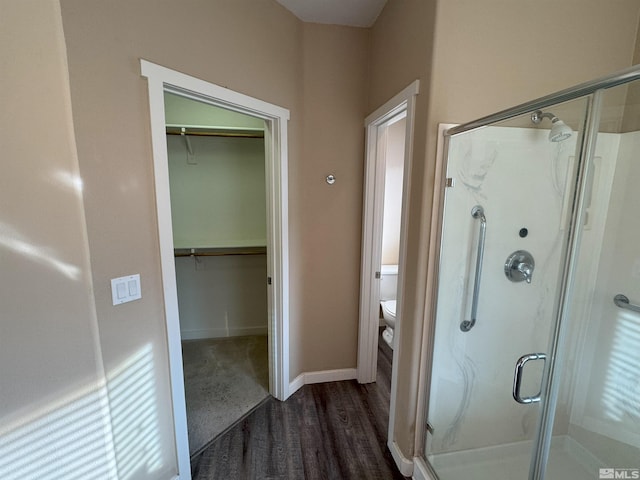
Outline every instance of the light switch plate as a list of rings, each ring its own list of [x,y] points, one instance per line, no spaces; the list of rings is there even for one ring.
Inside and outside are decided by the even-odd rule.
[[[117,305],[142,298],[141,297],[140,274],[135,274],[122,277],[111,279],[112,298],[113,305]]]

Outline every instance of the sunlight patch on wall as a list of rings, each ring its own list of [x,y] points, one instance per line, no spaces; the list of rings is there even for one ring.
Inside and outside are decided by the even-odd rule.
[[[80,176],[76,174],[63,170],[58,170],[53,173],[52,178],[56,184],[57,184],[72,192],[72,193],[80,195],[83,191],[83,182]]]
[[[16,254],[26,257],[31,260],[47,266],[56,270],[65,276],[72,280],[78,280],[80,276],[81,271],[78,266],[65,262],[57,257],[54,251],[50,247],[36,245],[26,239],[18,232],[9,225],[0,222],[0,246],[11,251]]]
[[[97,387],[57,406],[45,413],[41,413],[35,418],[24,419],[19,426],[0,430],[0,477],[4,480],[52,480],[56,479],[77,480],[85,479],[106,480],[117,479],[115,459],[109,440],[108,410],[104,387]]]
[[[640,373],[637,368],[640,363],[640,319],[639,315],[629,312],[621,312],[618,316],[606,376],[602,400],[605,417],[616,422],[636,424],[636,428],[640,426]]]
[[[24,416],[13,425],[0,425],[0,480],[129,480],[142,472],[152,475],[162,467],[152,350],[151,345],[146,345],[114,371],[107,383],[108,387],[103,384],[95,384],[30,415]]]
[[[131,479],[141,468],[148,472],[154,472],[162,467],[162,455],[159,437],[158,416],[156,405],[156,394],[153,364],[153,354],[151,345],[146,345],[119,368],[109,375],[108,383],[113,433],[116,446],[116,457],[121,480]]]

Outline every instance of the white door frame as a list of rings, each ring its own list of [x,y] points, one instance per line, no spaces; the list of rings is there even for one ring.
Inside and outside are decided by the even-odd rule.
[[[363,225],[361,285],[357,375],[359,383],[375,382],[377,371],[377,355],[379,324],[379,295],[380,285],[375,273],[380,271],[382,243],[382,226],[385,168],[386,139],[383,133],[390,121],[399,115],[406,114],[406,120],[402,204],[399,249],[396,315],[398,319],[395,326],[390,399],[387,444],[396,464],[403,475],[410,476],[413,471],[413,462],[402,454],[395,440],[395,421],[400,344],[397,340],[401,335],[402,323],[402,309],[404,301],[404,274],[406,266],[407,220],[411,179],[416,96],[419,92],[419,80],[416,80],[367,117],[365,121],[367,142],[366,147]]]
[[[287,133],[289,110],[152,63],[141,59],[141,75],[147,78],[148,84],[157,214],[166,325],[175,435],[180,479],[190,479],[190,463],[188,443],[180,330],[175,269],[165,122],[164,92],[168,92],[205,103],[263,119],[265,123],[265,161],[267,204],[267,274],[272,283],[268,288],[269,310],[268,314],[270,393],[279,400],[285,400],[289,395],[289,270],[288,247],[288,166]]]
[[[404,159],[402,203],[398,269],[398,291],[396,312],[397,318],[401,318],[404,283],[403,279],[406,263],[406,249],[407,217],[413,150],[413,139],[415,108],[415,98],[419,91],[419,80],[416,80],[371,114],[365,119],[366,135],[365,176],[363,208],[363,224],[360,303],[357,378],[360,383],[376,382],[379,326],[379,299],[380,281],[376,278],[376,272],[380,272],[382,249],[382,228],[385,172],[386,129],[388,124],[399,116],[406,114],[406,125]],[[393,409],[395,402],[396,367],[398,350],[396,341],[393,356],[390,421],[393,417]],[[402,322],[396,322],[394,337],[398,338]]]

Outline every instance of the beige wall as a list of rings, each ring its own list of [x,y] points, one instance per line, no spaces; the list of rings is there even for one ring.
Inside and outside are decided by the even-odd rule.
[[[429,228],[438,123],[464,122],[584,81],[592,79],[631,65],[635,45],[640,5],[635,0],[616,0],[615,6],[595,0],[583,1],[572,0],[531,3],[496,0],[448,0],[438,2],[431,82],[428,93],[428,120],[417,119],[415,162],[424,165],[414,172],[415,192],[411,192],[410,232],[409,245],[415,245],[421,231],[424,244]],[[413,448],[412,434],[422,426],[416,426],[411,407],[417,387],[411,379],[415,374],[417,343],[414,338],[423,321],[420,309],[424,298],[423,279],[427,276],[425,263],[410,249],[418,268],[407,273],[407,282],[416,285],[415,298],[406,298],[404,321],[400,342],[405,350],[400,358],[399,399],[396,434],[403,453],[410,456]],[[401,46],[413,39],[405,32],[397,32],[404,25],[392,13],[407,6],[407,2],[391,0],[372,31],[386,27],[387,36],[380,33],[381,38],[396,36],[403,39]],[[397,68],[398,59],[390,59],[383,50],[373,48],[371,63],[375,65],[379,62]],[[388,82],[393,85],[399,83],[392,76],[385,78],[381,67],[371,71],[380,78],[372,80],[372,85]],[[420,212],[418,194],[423,196],[424,209]],[[426,150],[421,152],[421,144],[426,138]],[[378,105],[383,99],[377,98],[370,107]],[[425,46],[431,43],[428,38],[423,38]]]
[[[9,382],[13,391],[2,390],[2,418],[21,419],[20,402],[29,411],[101,378],[99,347],[94,337],[98,327],[106,372],[113,380],[134,359],[149,358],[159,448],[167,472],[176,466],[172,453],[169,390],[154,196],[146,83],[139,73],[140,57],[290,109],[290,124],[291,372],[355,367],[359,278],[363,130],[361,119],[415,79],[420,79],[410,196],[407,284],[402,332],[395,436],[405,456],[413,454],[417,384],[427,264],[423,246],[428,237],[437,123],[468,120],[632,64],[640,7],[635,0],[615,0],[615,5],[597,0],[547,1],[548,9],[524,2],[453,0],[437,2],[433,0],[390,0],[371,31],[303,24],[274,1],[187,0],[177,5],[167,0],[61,0],[64,39],[55,2],[2,2],[2,38],[3,86],[2,133],[8,159],[3,178],[2,238],[3,264],[2,339],[2,366],[2,384]],[[131,273],[142,274],[142,300],[117,307],[111,306],[109,278]],[[81,200],[60,178],[73,179],[79,169],[82,180],[86,233]],[[70,83],[65,79],[64,40],[68,52]],[[331,188],[323,181],[332,172],[339,181]],[[68,277],[66,266],[78,267],[79,277]],[[69,119],[69,84],[74,120]],[[154,478],[141,470],[135,478]],[[72,142],[75,129],[78,159]]]
[[[78,387],[100,382],[103,361],[112,401],[121,400],[123,384],[132,368],[146,376],[139,380],[149,387],[145,405],[118,402],[120,410],[111,415],[118,466],[135,470],[135,478],[158,478],[159,467],[165,472],[175,471],[162,292],[160,275],[146,83],[139,73],[141,57],[289,109],[291,293],[291,378],[303,371],[355,367],[356,352],[363,139],[363,119],[366,113],[367,30],[303,24],[274,1],[189,1],[180,5],[167,1],[114,2],[62,0],[62,20],[57,2],[28,2],[21,8],[3,9],[3,55],[13,74],[5,78],[13,96],[3,109],[3,131],[11,140],[4,152],[19,160],[5,169],[7,209],[3,208],[3,250],[14,252],[3,268],[16,274],[4,283],[3,339],[11,338],[12,344],[3,345],[3,383],[12,385],[2,399],[3,420],[20,419],[21,407],[33,414],[39,403],[49,407],[61,394],[73,395]],[[162,461],[146,469],[128,458],[125,438],[118,435],[129,415],[124,407],[152,413],[154,432],[143,431],[154,442],[147,450]],[[131,273],[141,273],[142,300],[116,307],[111,306],[110,278]],[[338,176],[338,184],[330,189],[323,179],[330,171]],[[83,197],[73,188],[79,177],[83,181]],[[29,294],[28,308],[15,299],[24,298]],[[34,90],[37,94],[27,102],[23,97]]]
[[[1,188],[0,248],[2,261],[0,316],[2,329],[0,355],[2,367],[0,371],[1,385],[17,377],[16,373],[30,380],[2,390],[2,416],[50,394],[63,394],[77,386],[95,381],[98,371],[93,324],[94,314],[90,293],[91,283],[86,236],[73,133],[65,53],[59,9],[53,2],[38,10],[36,1],[21,3],[3,1],[1,23],[2,45],[10,44],[13,48],[0,50],[3,68],[3,106],[0,115],[4,161]],[[74,356],[67,355],[68,347],[73,349]],[[34,51],[41,52],[36,62]]]
[[[432,121],[463,122],[608,74],[631,65],[635,44],[639,6],[636,0],[618,0],[608,3],[597,0],[546,0],[537,3],[519,2],[506,3],[501,0],[455,0],[439,2],[431,111]]]
[[[418,367],[420,363],[420,353],[425,284],[424,279],[425,261],[423,247],[426,243],[420,218],[425,214],[422,210],[423,185],[431,185],[422,181],[425,174],[425,153],[431,72],[431,61],[435,15],[435,0],[389,0],[371,31],[370,86],[369,111],[373,111],[416,79],[420,80],[420,93],[416,100],[415,129],[413,151],[413,171],[408,174],[409,179],[408,192],[410,205],[408,215],[407,262],[406,269],[401,334],[399,339],[398,374],[394,440],[398,442],[402,452],[408,458],[412,458],[413,440],[418,393]]]
[[[168,376],[155,212],[146,83],[139,73],[140,57],[281,106],[291,110],[289,155],[291,299],[291,378],[303,371],[356,367],[362,184],[363,122],[366,111],[367,30],[303,24],[274,1],[189,1],[179,3],[164,1],[131,1],[62,0],[62,12],[68,51],[72,98],[81,174],[86,186],[85,203],[97,309],[106,367],[111,369],[143,344],[152,344],[158,363],[155,370],[158,392],[158,404],[163,418],[169,418]],[[109,278],[131,273],[141,273],[143,300],[115,308],[110,305]],[[323,179],[330,172],[339,178],[332,188]]]
[[[86,467],[87,457],[62,457],[90,443],[90,452],[100,459],[106,459],[110,446],[107,434],[109,419],[102,409],[104,397],[104,375],[100,359],[95,310],[91,294],[92,285],[81,189],[73,131],[65,49],[59,5],[55,2],[1,0],[0,5],[0,67],[2,71],[0,111],[0,142],[3,160],[0,187],[0,335],[0,478],[48,478],[52,468],[62,468],[60,462],[72,469]],[[93,465],[95,474],[108,476],[111,466],[98,459]],[[59,435],[63,428],[73,429],[77,435]]]
[[[302,308],[299,319],[298,354],[300,361],[298,372],[356,367],[358,321],[364,129],[363,119],[366,113],[366,82],[368,30],[305,23],[303,30],[303,92],[304,98],[303,127],[303,156],[297,163],[301,173],[297,179],[292,179],[290,201],[295,206],[301,220],[298,230],[302,243],[292,255],[291,263],[301,270],[291,283],[300,282],[298,293]],[[337,178],[335,185],[328,185],[325,180],[328,174],[334,174]]]
[[[625,103],[621,132],[628,132],[640,130],[640,82],[637,81],[629,86]],[[633,59],[633,64],[635,65],[640,64],[640,23],[638,26],[638,36],[636,37],[636,41]]]

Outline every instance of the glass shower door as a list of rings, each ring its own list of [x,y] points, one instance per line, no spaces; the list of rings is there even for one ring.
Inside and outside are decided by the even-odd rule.
[[[549,480],[574,480],[612,478],[640,478],[640,306],[640,224],[638,220],[640,165],[637,153],[640,149],[640,81],[602,91],[602,105],[595,146],[587,184],[590,191],[586,201],[584,218],[580,223],[580,248],[574,275],[574,293],[570,300],[570,315],[563,329],[560,364],[556,377],[559,387],[552,437],[545,478]]]
[[[446,189],[440,259],[433,360],[428,409],[428,427],[425,456],[441,480],[515,480],[528,478],[542,401],[540,392],[559,303],[559,290],[574,192],[578,158],[588,101],[583,98],[552,107],[553,114],[545,116],[535,125],[531,120],[531,112],[508,121],[453,136],[449,139],[447,173],[452,185]],[[557,135],[550,141],[551,118],[557,116],[572,128]]]

